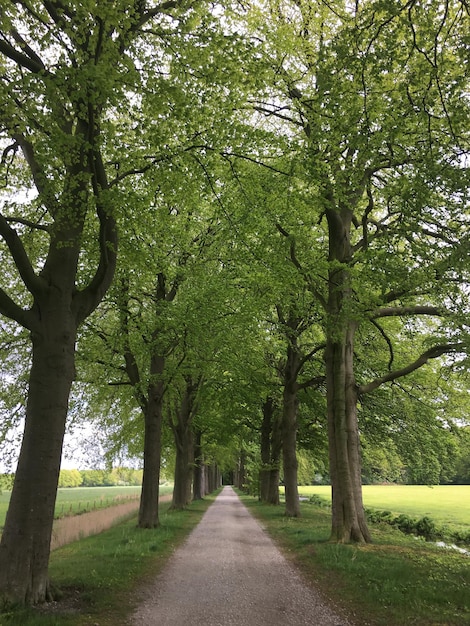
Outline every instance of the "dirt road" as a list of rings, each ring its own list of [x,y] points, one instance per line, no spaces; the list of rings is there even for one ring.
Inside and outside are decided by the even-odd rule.
[[[160,575],[146,591],[143,599],[131,622],[134,626],[314,626],[349,626],[349,622],[333,612],[315,590],[309,586],[283,556],[268,536],[242,503],[231,487],[225,487],[184,544],[175,553]]]

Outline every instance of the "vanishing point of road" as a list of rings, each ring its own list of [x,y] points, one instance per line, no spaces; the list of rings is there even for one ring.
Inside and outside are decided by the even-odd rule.
[[[177,549],[161,573],[147,589],[140,605],[132,617],[131,625],[138,626],[350,626],[349,622],[333,610],[321,596],[284,557],[266,533],[248,511],[231,487],[226,486],[205,514],[201,521],[183,545]]]

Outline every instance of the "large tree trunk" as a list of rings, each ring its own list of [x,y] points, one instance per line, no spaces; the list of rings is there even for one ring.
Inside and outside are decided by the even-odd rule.
[[[142,486],[139,511],[138,526],[142,528],[155,528],[159,526],[159,491],[161,456],[161,443],[163,400],[163,383],[159,381],[155,384],[150,384],[149,389],[147,403],[144,414],[145,425],[144,430],[144,460]],[[157,369],[163,371],[163,365]]]
[[[357,325],[353,318],[353,298],[350,283],[349,264],[351,260],[350,232],[352,216],[352,212],[347,210],[340,211],[328,210],[327,215],[329,227],[330,261],[340,262],[329,271],[329,283],[327,343],[325,354],[330,471],[332,487],[332,521],[331,540],[339,542],[366,542],[370,541],[362,500],[361,471],[359,433],[357,419],[357,388],[354,375],[354,338]]]
[[[299,361],[299,356],[294,346],[289,343],[287,354],[287,361],[285,367],[283,397],[282,432],[283,465],[284,473],[285,495],[285,515],[289,517],[301,517],[300,507],[297,480],[297,472],[298,466],[296,452],[298,399],[297,398],[297,384],[296,379]]]
[[[24,434],[13,488],[0,545],[0,588],[2,597],[14,602],[34,604],[50,599],[48,576],[48,566],[53,519],[70,390],[75,374],[74,358],[76,333],[76,322],[63,305],[59,309],[52,306],[42,311],[43,315],[39,330],[32,332],[32,366],[30,375]]]

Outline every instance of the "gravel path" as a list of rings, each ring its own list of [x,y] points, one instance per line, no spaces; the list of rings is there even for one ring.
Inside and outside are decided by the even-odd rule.
[[[315,589],[308,585],[280,552],[258,523],[247,510],[231,487],[225,487],[186,541],[174,554],[160,575],[147,590],[140,606],[133,616],[131,623],[136,626],[236,626],[351,626],[348,622],[330,609]]]

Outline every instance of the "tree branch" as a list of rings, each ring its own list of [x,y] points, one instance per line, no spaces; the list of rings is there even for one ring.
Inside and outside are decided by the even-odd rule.
[[[22,135],[16,132],[13,137],[20,147],[27,162],[36,188],[44,204],[52,214],[57,213],[56,198],[52,193],[49,193],[47,179],[44,174],[40,165],[36,159],[34,149],[32,143]]]
[[[316,376],[318,377],[313,377],[310,379],[302,383],[297,383],[297,388],[298,390],[302,390],[313,387],[318,387],[323,384],[324,384],[326,380],[325,376]]]
[[[0,313],[6,317],[15,321],[28,330],[33,330],[32,321],[28,311],[23,310],[20,306],[19,307],[1,287],[0,289]]]
[[[39,57],[33,58],[19,51],[7,41],[4,39],[0,39],[0,52],[20,66],[36,74],[38,74],[47,71],[43,63]]]
[[[452,344],[445,344],[431,348],[425,352],[412,363],[407,366],[389,373],[370,382],[370,383],[358,386],[358,391],[359,395],[369,393],[387,382],[390,382],[407,375],[423,366],[430,360],[441,356],[446,353],[457,352],[462,350],[464,346],[460,343],[456,343]]]
[[[99,238],[100,258],[97,270],[89,285],[75,296],[75,305],[79,323],[85,319],[98,305],[111,284],[115,271],[117,258],[118,238],[116,221],[112,213],[103,206],[103,193],[109,189],[106,173],[99,149],[90,150],[89,160],[92,173],[92,182],[96,203],[96,211],[99,221]],[[97,139],[98,129],[93,132],[93,140]],[[89,123],[93,129],[93,118]]]
[[[388,369],[390,370],[392,366],[394,358],[394,354],[392,341],[390,339],[384,330],[378,323],[373,320],[371,320],[373,325],[375,326],[387,344],[389,349],[390,357],[388,365]]]
[[[48,233],[50,232],[50,227],[44,225],[38,224],[27,219],[22,218],[18,217],[6,217],[5,220],[9,223],[16,223],[21,224],[35,230],[41,230]]]
[[[278,222],[276,225],[277,230],[285,237],[290,240],[290,259],[292,263],[300,273],[306,283],[309,290],[325,309],[327,304],[322,294],[318,290],[314,288],[312,280],[308,274],[304,269],[302,265],[298,259],[296,253],[295,240]]]
[[[8,223],[6,218],[0,212],[0,235],[4,240],[8,248],[24,284],[30,293],[34,296],[38,294],[43,284],[41,280],[35,273],[22,242],[16,231]]]
[[[432,306],[423,306],[417,305],[415,306],[391,307],[385,307],[377,309],[373,314],[371,319],[374,319],[386,317],[394,317],[410,315],[428,315],[441,317],[445,315],[445,311],[440,308]]]

